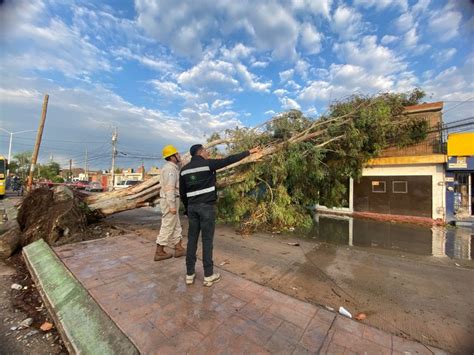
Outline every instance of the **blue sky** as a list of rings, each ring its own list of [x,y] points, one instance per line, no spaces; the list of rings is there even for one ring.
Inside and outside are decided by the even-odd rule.
[[[426,101],[445,101],[445,122],[473,116],[474,84],[474,59],[473,50],[474,6],[470,0],[451,1],[417,0],[359,0],[347,1],[325,0],[249,1],[212,0],[190,1],[164,0],[104,1],[77,1],[55,0],[19,1],[5,0],[0,7],[0,127],[12,132],[37,129],[44,93],[51,95],[40,160],[44,162],[51,156],[65,167],[72,158],[74,166],[82,166],[87,148],[91,167],[107,169],[110,165],[112,127],[118,127],[118,166],[137,167],[143,158],[146,165],[161,164],[152,158],[159,156],[163,145],[171,143],[183,151],[212,133],[239,126],[254,126],[285,110],[295,108],[314,118],[324,112],[328,103],[356,93],[367,94],[389,91],[406,91],[418,86],[427,92]],[[33,149],[34,133],[14,134],[13,153]],[[8,136],[3,130],[0,134],[0,154],[8,154]]]

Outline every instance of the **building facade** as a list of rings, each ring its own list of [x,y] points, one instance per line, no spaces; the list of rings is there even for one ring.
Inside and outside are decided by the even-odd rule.
[[[385,150],[377,158],[369,160],[363,169],[361,178],[357,181],[350,180],[349,185],[349,207],[336,209],[327,209],[322,206],[316,206],[320,212],[338,212],[370,215],[375,218],[387,216],[403,220],[414,217],[419,219],[445,221],[446,217],[446,197],[445,166],[447,159],[442,139],[442,102],[437,102],[406,107],[405,112],[410,118],[427,120],[429,127],[429,132],[425,140],[417,144],[404,148],[392,147]]]
[[[447,152],[448,155],[446,167],[446,210],[447,222],[460,221],[474,221],[474,132],[467,132],[465,133],[456,133],[448,135]]]

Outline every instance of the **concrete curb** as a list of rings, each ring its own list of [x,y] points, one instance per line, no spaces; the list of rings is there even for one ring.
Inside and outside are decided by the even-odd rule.
[[[69,352],[75,354],[139,354],[138,350],[128,337],[123,333],[64,265],[49,246],[42,239],[23,248],[23,256],[27,266],[45,303],[54,319],[57,327]]]

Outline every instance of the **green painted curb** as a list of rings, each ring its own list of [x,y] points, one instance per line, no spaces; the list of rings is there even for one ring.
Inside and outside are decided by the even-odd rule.
[[[139,354],[138,350],[128,337],[123,333],[63,264],[50,247],[41,239],[23,248],[23,256],[44,301],[53,317],[69,352],[75,354]]]

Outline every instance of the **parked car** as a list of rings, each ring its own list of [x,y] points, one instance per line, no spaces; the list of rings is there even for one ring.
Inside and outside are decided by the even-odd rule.
[[[86,191],[97,192],[102,192],[103,190],[102,184],[100,182],[96,181],[91,181],[85,189]]]
[[[83,190],[89,185],[89,181],[75,181],[73,184],[74,189]]]
[[[113,187],[116,189],[120,189],[127,188],[133,186],[142,182],[141,180],[126,180],[124,181],[119,182]]]

